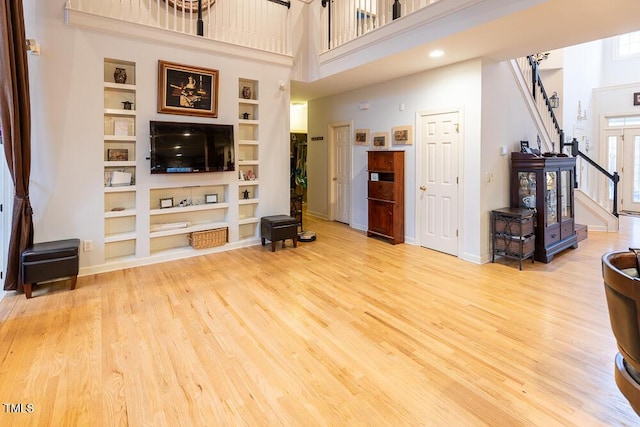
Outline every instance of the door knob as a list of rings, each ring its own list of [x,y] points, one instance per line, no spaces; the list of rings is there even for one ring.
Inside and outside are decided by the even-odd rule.
[[[337,181],[337,177],[333,177],[332,179],[333,181]]]
[[[423,186],[418,187],[420,188],[420,190],[425,191],[426,191],[427,187],[423,185]]]

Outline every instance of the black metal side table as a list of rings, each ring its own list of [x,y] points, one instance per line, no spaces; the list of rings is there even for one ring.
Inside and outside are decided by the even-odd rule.
[[[497,209],[492,211],[492,224],[491,228],[492,236],[492,262],[495,262],[496,255],[519,260],[519,269],[522,270],[522,261],[530,257],[533,264],[534,260],[535,244],[535,210],[524,208],[508,208]]]

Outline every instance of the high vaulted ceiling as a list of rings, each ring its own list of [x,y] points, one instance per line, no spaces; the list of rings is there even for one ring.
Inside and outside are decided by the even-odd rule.
[[[405,50],[397,48],[397,53],[381,57],[375,54],[376,44],[361,48],[355,43],[351,54],[366,55],[369,49],[371,61],[333,73],[313,82],[292,82],[291,93],[291,102],[301,102],[338,93],[474,58],[485,58],[501,61],[540,52],[566,47],[633,31],[640,30],[640,0],[546,0],[536,5],[453,33],[442,38],[425,37],[425,42]],[[435,48],[445,51],[444,57],[433,59],[428,57],[428,53]],[[403,19],[409,19],[409,15],[389,24],[402,32]],[[460,10],[454,18],[473,21],[473,17]],[[425,33],[424,29],[417,29],[414,37],[420,37],[420,32]],[[375,31],[362,37],[375,37]],[[323,54],[320,62],[326,61]],[[512,2],[506,0],[505,7]]]

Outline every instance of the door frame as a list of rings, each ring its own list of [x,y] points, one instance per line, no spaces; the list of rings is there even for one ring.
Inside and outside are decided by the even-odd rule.
[[[432,249],[422,245],[421,235],[422,237],[421,211],[419,182],[418,177],[421,176],[423,167],[428,166],[423,164],[423,156],[424,152],[422,143],[422,134],[420,123],[422,117],[452,113],[457,113],[458,117],[458,157],[457,161],[458,171],[458,190],[457,194],[458,202],[457,204],[458,208],[456,213],[458,228],[458,232],[456,246],[456,257],[460,259],[464,249],[464,225],[462,212],[464,212],[464,181],[463,177],[464,173],[464,125],[464,110],[462,106],[430,110],[417,111],[415,115],[415,122],[414,126],[416,130],[415,149],[415,163],[414,186],[415,214],[416,245],[430,249]]]
[[[328,124],[328,142],[327,146],[328,151],[327,155],[328,161],[328,170],[327,181],[328,189],[327,194],[328,198],[327,203],[328,209],[327,216],[329,221],[335,221],[336,188],[333,184],[333,178],[336,170],[335,147],[336,144],[334,134],[335,128],[349,126],[349,135],[353,135],[353,121],[341,121]],[[352,221],[353,207],[351,197],[351,183],[353,180],[353,167],[352,163],[353,159],[352,151],[353,147],[350,143],[347,152],[348,159],[347,160],[348,174],[350,182],[347,198],[349,206],[348,225],[351,225]]]

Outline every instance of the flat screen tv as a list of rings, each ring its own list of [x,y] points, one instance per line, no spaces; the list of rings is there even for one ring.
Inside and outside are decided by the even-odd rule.
[[[235,171],[234,134],[233,125],[217,124],[150,121],[151,159],[151,174],[178,173],[193,173]]]

